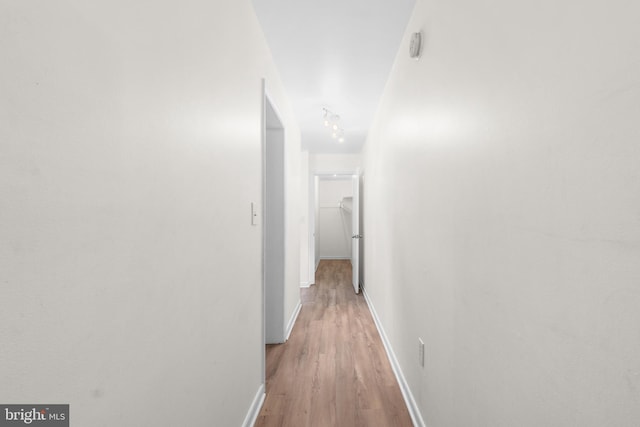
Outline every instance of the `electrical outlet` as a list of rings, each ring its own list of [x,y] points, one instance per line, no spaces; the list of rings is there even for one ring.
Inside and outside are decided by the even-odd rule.
[[[418,361],[420,366],[424,368],[425,356],[425,348],[423,340],[420,338],[418,338]]]

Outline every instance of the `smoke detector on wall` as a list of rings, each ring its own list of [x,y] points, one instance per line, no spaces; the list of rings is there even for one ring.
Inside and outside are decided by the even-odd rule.
[[[422,45],[422,36],[421,32],[416,32],[411,35],[409,51],[411,58],[418,60],[420,57]]]

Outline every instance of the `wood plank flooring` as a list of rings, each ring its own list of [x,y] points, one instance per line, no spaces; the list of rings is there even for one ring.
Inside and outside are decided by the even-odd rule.
[[[366,302],[361,294],[356,295],[351,284],[351,265],[349,260],[322,260],[316,274],[316,285],[301,291],[302,308],[289,340],[284,344],[267,346],[266,365],[266,398],[255,427],[289,426],[348,427],[364,426],[381,427],[394,426],[401,427],[413,425]]]

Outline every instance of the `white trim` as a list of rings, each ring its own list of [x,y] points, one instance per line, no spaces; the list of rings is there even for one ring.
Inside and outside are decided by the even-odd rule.
[[[274,100],[270,93],[266,79],[262,78],[262,181],[262,218],[263,224],[266,224],[266,178],[267,152],[267,130],[274,130],[282,132],[282,149],[283,155],[282,159],[283,187],[283,227],[282,231],[283,237],[283,272],[284,274],[282,286],[283,299],[286,293],[286,274],[289,263],[287,262],[288,246],[288,239],[289,235],[288,224],[289,215],[287,207],[289,199],[288,194],[288,186],[290,178],[287,168],[289,154],[287,148],[288,139],[285,125],[277,104]],[[262,230],[262,251],[263,311],[262,315],[263,323],[263,348],[267,344],[266,319],[266,281],[265,258],[267,250],[266,248],[265,229],[263,225]],[[280,125],[280,127],[268,127],[267,118],[267,103]],[[268,343],[284,343],[286,340],[283,329],[273,333],[278,336]],[[263,382],[266,381],[266,350],[263,349],[263,355],[262,370]],[[286,315],[283,300],[282,309],[283,322]]]
[[[380,321],[376,311],[365,289],[362,289],[362,292],[368,305],[377,329],[379,333],[392,368],[399,385],[413,423],[417,427],[426,427],[425,423],[411,391],[406,380],[393,350]]]
[[[320,260],[350,260],[351,258],[351,256],[322,256],[321,255]]]
[[[305,282],[301,282],[300,285],[301,288],[306,288],[310,287],[310,283],[307,281],[303,281]]]
[[[288,340],[296,321],[302,306],[300,300],[298,300],[298,302],[293,314],[292,315],[288,323],[285,333],[285,342]]]
[[[261,290],[262,294],[261,315],[261,321],[262,325],[261,332],[261,373],[262,385],[266,384],[266,291],[266,283],[265,262],[266,246],[264,222],[265,214],[266,184],[265,186],[266,178],[266,104],[267,100],[266,89],[266,81],[263,77],[261,80],[261,166],[261,194],[260,207],[261,255]]]
[[[242,424],[242,427],[253,427],[256,422],[265,399],[265,385],[264,383],[259,386],[257,393],[254,398],[247,414]]]

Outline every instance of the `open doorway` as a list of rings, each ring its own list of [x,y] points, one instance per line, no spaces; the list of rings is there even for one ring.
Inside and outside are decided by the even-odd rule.
[[[285,161],[285,130],[276,108],[265,91],[263,91],[263,214],[264,221],[263,236],[263,252],[264,344],[284,343],[285,339],[285,289]]]
[[[310,207],[310,236],[309,243],[310,265],[313,269],[313,278],[321,260],[350,259],[352,266],[354,291],[358,293],[360,289],[360,268],[359,264],[361,243],[360,222],[361,212],[359,200],[360,180],[358,171],[349,173],[313,173],[311,182],[309,198],[311,202]]]

